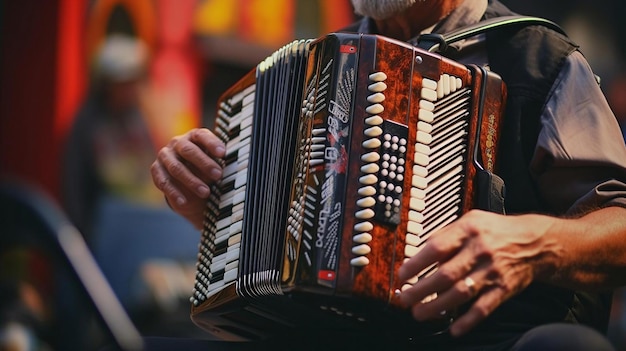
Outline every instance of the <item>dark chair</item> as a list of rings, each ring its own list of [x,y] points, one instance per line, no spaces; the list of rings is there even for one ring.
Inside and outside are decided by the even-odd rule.
[[[17,328],[35,338],[37,343],[47,344],[52,350],[97,350],[103,347],[112,347],[122,350],[141,350],[143,346],[142,338],[116,297],[98,266],[81,235],[69,221],[54,201],[33,187],[19,183],[6,181],[0,184],[0,328]]]

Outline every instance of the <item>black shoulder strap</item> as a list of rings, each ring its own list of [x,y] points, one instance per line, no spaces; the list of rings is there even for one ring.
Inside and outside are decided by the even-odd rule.
[[[543,18],[528,16],[519,16],[507,16],[497,17],[481,21],[469,26],[463,27],[451,32],[443,34],[437,34],[433,33],[420,35],[417,39],[417,46],[430,52],[445,52],[449,44],[497,29],[516,27],[520,27],[535,25],[539,25],[547,27],[560,33],[566,35],[563,29],[555,23],[549,20]]]

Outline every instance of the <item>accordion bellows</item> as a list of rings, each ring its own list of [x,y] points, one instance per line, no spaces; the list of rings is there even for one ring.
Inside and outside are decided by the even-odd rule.
[[[494,170],[500,117],[504,107],[505,87],[499,76],[477,66],[467,66],[398,41],[379,36],[356,34],[331,34],[313,41],[296,41],[278,50],[222,95],[219,101],[215,132],[226,144],[223,179],[212,189],[199,248],[196,281],[191,300],[193,322],[218,337],[229,340],[262,339],[286,328],[373,328],[420,334],[445,329],[446,320],[426,324],[414,322],[396,299],[398,293],[436,269],[434,265],[407,282],[397,280],[397,270],[406,259],[416,254],[431,234],[476,206],[476,170]]]

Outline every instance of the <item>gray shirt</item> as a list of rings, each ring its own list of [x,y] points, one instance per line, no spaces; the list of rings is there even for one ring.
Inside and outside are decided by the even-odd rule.
[[[552,208],[571,213],[609,206],[619,206],[626,207],[626,147],[618,123],[605,98],[588,63],[580,51],[574,51],[566,60],[558,77],[555,81],[540,117],[541,127],[534,155],[530,164],[530,171],[537,184],[542,196]],[[487,0],[467,0],[446,18],[425,32],[445,33],[460,27],[478,22],[482,17],[487,7]],[[472,50],[473,55],[462,60],[463,63],[472,63],[488,66],[486,52]],[[370,19],[365,18],[360,22],[359,33],[372,33],[374,27]],[[469,45],[479,44],[484,40],[484,36],[478,36],[456,44],[460,48]]]

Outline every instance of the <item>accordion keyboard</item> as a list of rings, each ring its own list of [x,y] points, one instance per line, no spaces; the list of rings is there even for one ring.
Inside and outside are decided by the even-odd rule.
[[[249,158],[253,115],[252,102],[254,97],[255,85],[252,85],[227,101],[222,103],[219,109],[216,130],[218,135],[226,144],[227,153],[224,159],[224,164],[222,180],[218,186],[212,188],[212,194],[208,202],[205,216],[214,220],[205,222],[199,249],[196,280],[190,301],[196,306],[228,284],[232,284],[238,278],[239,258],[248,160]]]
[[[468,120],[470,97],[470,90],[462,88],[460,79],[444,74],[439,81],[424,78],[422,84],[418,128],[416,139],[410,194],[409,215],[405,245],[405,255],[407,259],[417,254],[430,235],[437,230],[455,220],[460,212],[461,201],[461,191],[465,161],[463,156],[467,150]],[[434,272],[436,265],[432,265],[416,276],[403,286],[402,290],[408,288],[419,279]]]

